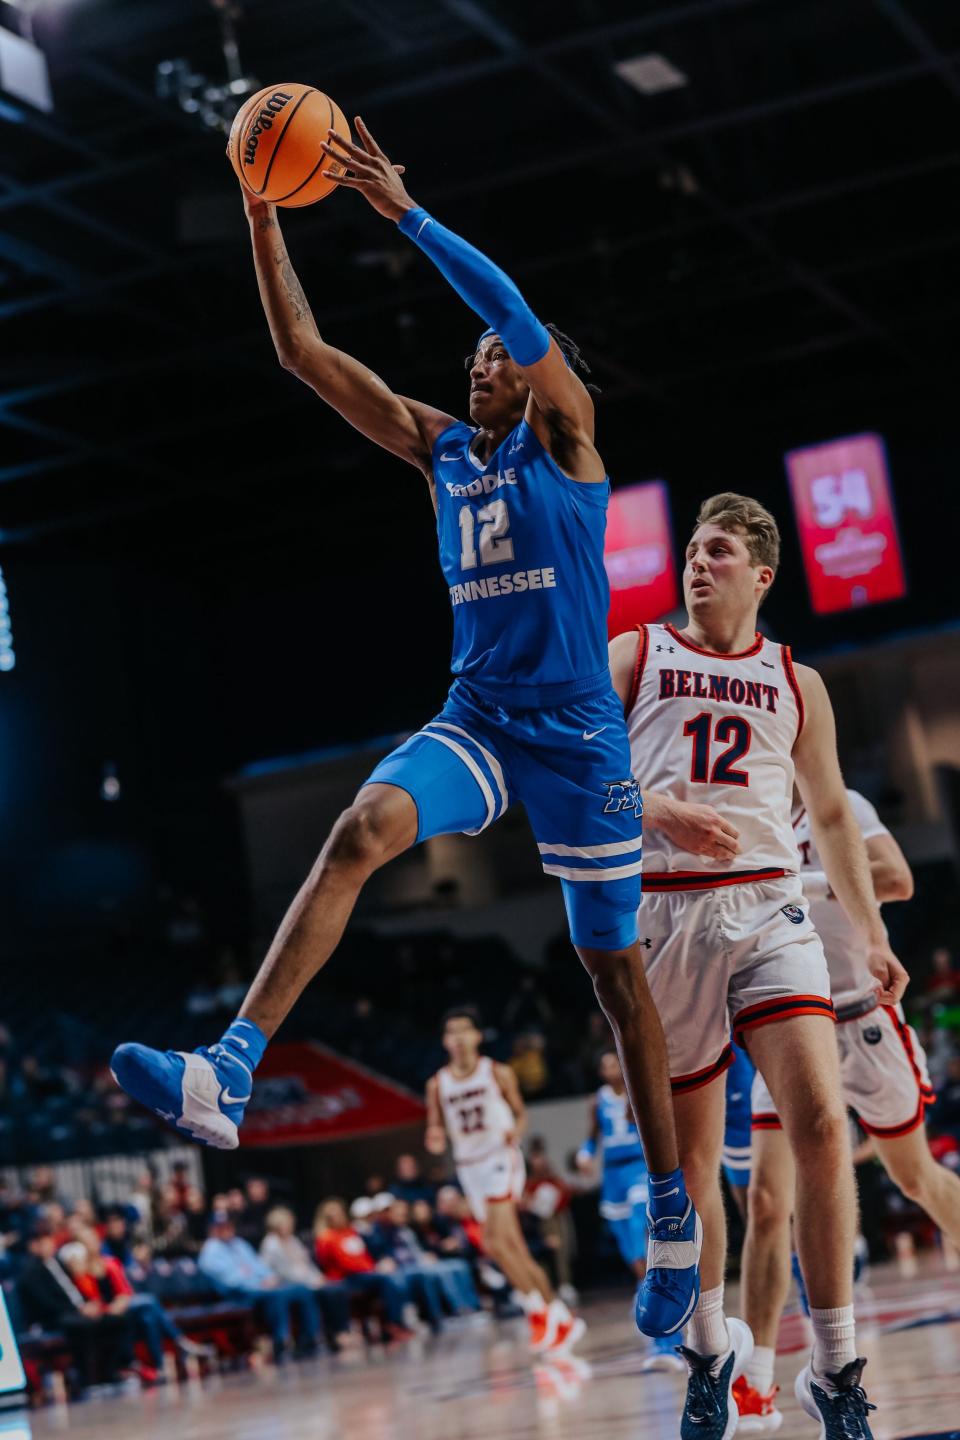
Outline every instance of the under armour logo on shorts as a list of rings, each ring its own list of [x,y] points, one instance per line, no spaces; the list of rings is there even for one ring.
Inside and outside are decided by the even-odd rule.
[[[633,779],[604,783],[608,796],[602,813],[614,813],[633,810],[638,818],[642,815],[643,811],[642,801],[638,782]]]
[[[865,1028],[862,1032],[863,1038],[866,1043],[872,1046],[880,1043],[882,1039],[882,1033],[881,1028],[877,1025],[872,1025]]]

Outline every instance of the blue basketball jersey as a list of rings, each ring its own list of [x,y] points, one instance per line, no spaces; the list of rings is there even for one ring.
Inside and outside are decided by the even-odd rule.
[[[609,1085],[604,1085],[597,1091],[597,1120],[600,1133],[598,1147],[605,1163],[612,1162],[619,1165],[631,1161],[646,1166],[646,1161],[639,1134],[635,1124],[626,1094],[618,1096]]]
[[[473,454],[479,432],[461,421],[445,430],[435,442],[433,457],[441,567],[449,588],[454,624],[452,672],[495,701],[516,707],[559,706],[609,690],[606,623],[610,595],[602,556],[610,483],[581,483],[567,478],[524,419],[504,440],[484,465]]]

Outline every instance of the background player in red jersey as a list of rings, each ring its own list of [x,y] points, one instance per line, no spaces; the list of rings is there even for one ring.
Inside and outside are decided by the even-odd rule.
[[[532,1258],[521,1228],[516,1206],[524,1189],[525,1167],[519,1142],[526,1126],[526,1111],[513,1070],[481,1054],[482,1034],[478,1012],[468,1005],[449,1011],[444,1019],[443,1042],[450,1062],[429,1080],[426,1091],[428,1118],[425,1145],[432,1154],[443,1155],[449,1138],[460,1183],[475,1218],[483,1225],[483,1249],[498,1264],[519,1295],[529,1320],[531,1350],[555,1353],[571,1348],[582,1336],[586,1327],[555,1294],[546,1273]]]

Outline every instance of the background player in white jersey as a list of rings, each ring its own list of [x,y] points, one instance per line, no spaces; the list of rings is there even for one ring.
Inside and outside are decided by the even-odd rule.
[[[481,1054],[482,1034],[478,1012],[473,1007],[465,1006],[450,1010],[444,1018],[443,1041],[450,1062],[428,1081],[426,1093],[428,1114],[425,1146],[430,1153],[443,1155],[449,1137],[459,1181],[476,1219],[482,1224],[484,1248],[518,1293],[529,1320],[531,1349],[556,1353],[570,1348],[583,1336],[585,1325],[554,1292],[546,1274],[531,1256],[518,1219],[517,1204],[523,1192],[526,1171],[519,1142],[526,1125],[526,1113],[516,1077],[509,1067]]]
[[[900,1005],[882,1006],[864,956],[862,941],[831,890],[804,806],[798,799],[794,812],[794,827],[801,859],[800,877],[810,905],[810,915],[824,944],[838,1024],[837,1035],[844,1100],[857,1114],[863,1129],[873,1137],[882,1163],[901,1190],[926,1210],[955,1244],[960,1244],[960,1178],[936,1162],[927,1142],[923,1111],[933,1098],[924,1052]],[[736,1389],[738,1407],[749,1420],[741,1428],[769,1434],[780,1427],[782,1415],[776,1407],[773,1374],[776,1338],[790,1279],[790,1226],[796,1182],[794,1162],[771,1095],[759,1074],[753,1089],[754,1130],[753,1167],[741,1279],[744,1315],[754,1334],[756,1348]],[[914,881],[906,858],[868,800],[853,790],[847,794],[865,840],[877,902],[910,899]]]
[[[764,639],[756,629],[757,609],[772,585],[779,562],[779,536],[774,518],[755,501],[728,492],[704,502],[685,554],[686,626],[652,625],[614,639],[610,648],[613,681],[625,704],[635,766],[644,784],[648,837],[640,918],[648,980],[666,1032],[681,1158],[704,1225],[701,1299],[687,1332],[690,1378],[681,1435],[727,1439],[738,1426],[732,1386],[753,1349],[748,1327],[723,1315],[725,1220],[718,1178],[723,1136],[724,1088],[719,1079],[730,1062],[729,1022],[775,1095],[797,1166],[796,1238],[810,1299],[815,1342],[811,1361],[798,1378],[798,1399],[826,1436],[870,1436],[853,1320],[854,1185],[825,957],[803,897],[791,821],[794,776],[804,799],[829,880],[861,937],[867,967],[880,983],[885,1003],[897,1003],[907,976],[890,949],[873,890],[862,836],[849,805],[839,766],[832,707],[819,674],[793,663],[789,649]]]

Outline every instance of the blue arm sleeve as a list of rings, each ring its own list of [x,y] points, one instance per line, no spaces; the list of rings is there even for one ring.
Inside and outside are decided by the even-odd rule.
[[[502,339],[512,359],[520,366],[532,365],[544,357],[550,346],[550,334],[536,317],[512,280],[482,253],[437,222],[422,208],[416,207],[400,218],[399,227],[433,262],[461,297]]]
[[[578,1151],[578,1156],[582,1156],[586,1158],[592,1158],[596,1155],[597,1147],[596,1138],[592,1136],[587,1138]]]

